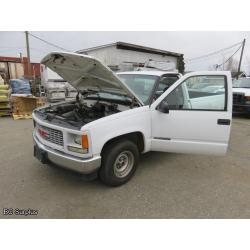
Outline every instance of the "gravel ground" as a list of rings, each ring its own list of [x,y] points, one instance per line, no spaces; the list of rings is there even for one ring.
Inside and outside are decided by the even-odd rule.
[[[31,120],[20,120],[14,121],[10,118],[0,118],[0,196],[1,218],[250,218],[250,119],[242,117],[234,117],[229,150],[226,156],[220,157],[162,153],[147,153],[141,157],[141,163],[133,179],[125,185],[117,188],[106,187],[97,180],[93,181],[84,181],[81,176],[62,169],[40,164],[33,156],[33,144],[31,134],[33,125]],[[29,216],[4,215],[3,208],[33,209],[38,210],[38,214]]]

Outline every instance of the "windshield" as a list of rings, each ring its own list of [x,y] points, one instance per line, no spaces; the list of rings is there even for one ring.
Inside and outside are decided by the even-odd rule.
[[[149,98],[156,83],[156,81],[160,78],[157,76],[148,75],[144,75],[138,74],[139,75],[133,74],[119,74],[119,78],[121,78],[122,79],[124,83],[126,83],[131,90],[137,95],[144,104],[148,104]]]
[[[236,88],[250,88],[250,78],[241,78],[243,79],[234,80],[233,83],[233,87]]]

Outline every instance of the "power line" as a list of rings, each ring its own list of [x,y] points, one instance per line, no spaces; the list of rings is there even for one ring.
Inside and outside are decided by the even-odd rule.
[[[238,42],[240,43],[237,43],[226,48],[221,49],[211,53],[197,57],[185,60],[188,62],[195,60],[197,60],[208,57],[215,55],[222,52],[226,50],[228,50],[240,44],[242,44],[242,42]]]
[[[217,54],[219,55],[214,55],[210,57],[198,60],[194,60],[189,62],[185,61],[186,64],[189,65],[197,64],[197,63],[199,64],[203,62],[207,62],[213,60],[213,61],[217,61],[221,59],[222,55],[223,54]],[[228,54],[230,53],[225,53]],[[223,55],[225,55],[224,53]]]
[[[35,35],[30,33],[29,31],[28,33],[29,35],[45,43],[49,45],[60,49],[61,50],[68,51],[71,52],[69,50],[59,46],[50,42],[39,37]]]
[[[242,43],[241,45],[229,58],[224,62],[219,65],[216,65],[216,68],[222,67],[221,66],[226,64],[238,51],[242,48]]]

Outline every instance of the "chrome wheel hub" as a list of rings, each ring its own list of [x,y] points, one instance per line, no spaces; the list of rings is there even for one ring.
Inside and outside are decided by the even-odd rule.
[[[134,155],[129,151],[122,151],[117,157],[114,164],[114,172],[115,176],[119,178],[123,178],[127,176],[130,172],[132,170],[134,163]]]

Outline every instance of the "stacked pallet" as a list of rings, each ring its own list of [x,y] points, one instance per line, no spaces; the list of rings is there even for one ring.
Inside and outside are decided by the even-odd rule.
[[[9,86],[7,85],[0,84],[0,116],[7,116],[11,115],[11,110],[9,100]]]
[[[43,99],[39,97],[29,96],[22,96],[13,94],[12,96],[11,94],[12,110],[12,115],[14,120],[21,119],[28,119],[32,118],[32,113],[35,108],[39,107],[44,105],[44,101]]]
[[[41,107],[45,105],[45,97],[36,97],[36,107]]]

